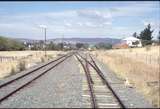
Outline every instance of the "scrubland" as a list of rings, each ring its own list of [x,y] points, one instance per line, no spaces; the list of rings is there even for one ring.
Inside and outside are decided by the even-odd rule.
[[[46,61],[50,59],[54,59],[57,55],[58,54],[63,52],[61,51],[47,51],[47,58],[44,57],[44,51],[2,51],[1,50],[0,55],[1,58],[6,57],[13,57],[13,59],[4,59],[0,61],[0,79],[2,79],[9,76],[17,73],[21,71],[22,70],[28,69],[29,68],[33,66]]]
[[[159,101],[160,102],[159,98],[160,94],[160,79],[159,81],[160,75],[160,46],[151,46],[153,47],[138,48],[118,49],[106,50],[92,51],[92,55],[93,53],[100,61],[104,63],[108,66],[110,70],[117,74],[120,78],[127,80],[129,80],[130,84],[134,87],[141,93],[156,107],[160,107]]]

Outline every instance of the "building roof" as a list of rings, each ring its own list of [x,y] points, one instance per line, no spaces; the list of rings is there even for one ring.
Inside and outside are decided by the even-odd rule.
[[[124,39],[121,40],[128,40],[135,41],[139,41],[140,39],[133,37],[128,37]]]

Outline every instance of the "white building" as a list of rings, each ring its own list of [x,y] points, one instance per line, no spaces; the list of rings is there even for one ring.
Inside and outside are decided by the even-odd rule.
[[[121,40],[124,42],[130,47],[142,47],[142,44],[140,39],[133,37],[128,37],[126,38]]]

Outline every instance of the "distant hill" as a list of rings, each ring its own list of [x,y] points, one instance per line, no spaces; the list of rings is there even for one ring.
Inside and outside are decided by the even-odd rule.
[[[22,42],[26,42],[31,43],[41,41],[39,40],[30,39],[22,38],[13,38],[16,40]]]
[[[106,38],[64,38],[63,41],[65,42],[76,43],[76,42],[85,43],[94,44],[102,42],[107,43],[114,44],[119,42],[120,40],[120,39]],[[49,41],[61,42],[62,40],[63,39],[57,38],[56,39],[52,39]]]
[[[13,50],[24,50],[24,48],[25,48],[23,44],[14,39],[2,36],[0,36],[0,51]]]
[[[63,40],[60,38],[57,38],[53,39],[48,39],[47,42],[54,41],[52,42],[58,43],[64,41],[62,42],[73,43],[78,43],[76,42],[83,43],[94,44],[102,42],[105,43],[115,44],[120,42],[120,39],[110,38],[63,38]],[[16,38],[16,40],[18,40],[22,42],[30,42],[31,43],[39,41],[40,40],[26,39]]]

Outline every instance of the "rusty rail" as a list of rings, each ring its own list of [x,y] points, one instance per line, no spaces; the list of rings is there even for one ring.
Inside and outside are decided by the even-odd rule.
[[[87,78],[87,81],[88,85],[91,98],[92,109],[93,108],[97,108],[98,106],[97,105],[96,98],[94,92],[93,86],[91,80],[91,78],[88,66],[88,62],[86,60],[85,63],[86,61],[86,66],[84,65],[82,61],[78,58],[79,57],[75,55],[78,60],[81,64],[84,70],[85,74]]]
[[[87,59],[83,57],[78,53],[79,56],[90,64],[101,78],[102,79],[104,84],[106,84],[106,85],[110,90],[121,106],[122,108],[126,108],[126,107],[123,103],[122,101],[119,97],[114,91],[109,83],[99,68],[96,63],[91,56],[92,55],[89,55],[93,63],[93,64],[87,60]]]
[[[21,86],[7,94],[1,98],[0,99],[0,103],[9,97],[14,94],[21,89],[27,86],[34,81],[39,78],[43,75],[45,74],[52,69],[64,61],[68,58],[72,56],[74,54],[69,54],[71,55],[65,55],[59,58],[44,65],[35,69],[32,71],[19,77],[7,82],[3,84],[2,84],[0,88],[2,88],[9,85],[10,84],[11,84],[17,80],[22,78],[40,69],[50,64],[52,64],[52,63],[57,61],[63,58],[64,56],[65,58],[57,63],[53,66],[41,73],[37,76],[31,80]]]

